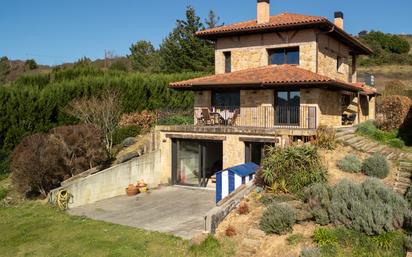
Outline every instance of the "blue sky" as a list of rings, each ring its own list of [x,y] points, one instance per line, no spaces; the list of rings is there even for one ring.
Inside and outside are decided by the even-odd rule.
[[[252,19],[256,17],[256,0],[153,0],[149,1],[137,0],[2,0],[0,10],[0,56],[7,56],[12,59],[28,59],[33,58],[40,63],[54,65],[73,61],[85,56],[95,59],[103,58],[105,49],[112,51],[117,55],[124,55],[128,53],[129,46],[134,42],[143,39],[152,41],[157,47],[174,27],[176,19],[184,17],[185,6],[189,4],[194,6],[200,16],[205,17],[210,9],[214,10],[225,24]],[[379,30],[392,33],[405,33],[412,34],[411,0],[271,0],[271,13],[289,12],[323,16],[332,19],[334,11],[340,10],[345,13],[345,28],[351,33],[355,34],[362,30]]]

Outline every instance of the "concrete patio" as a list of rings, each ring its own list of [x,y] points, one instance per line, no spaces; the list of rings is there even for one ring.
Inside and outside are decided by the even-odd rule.
[[[178,187],[165,187],[133,197],[122,196],[100,201],[96,203],[70,209],[69,213],[73,215],[84,216],[94,219],[148,230],[170,233],[185,239],[190,239],[205,230],[205,222],[204,218],[207,212],[215,206],[215,192],[207,190]]]

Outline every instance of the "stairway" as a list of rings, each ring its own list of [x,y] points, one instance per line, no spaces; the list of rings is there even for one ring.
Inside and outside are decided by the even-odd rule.
[[[412,162],[405,162],[401,161],[399,165],[398,173],[396,177],[396,181],[394,187],[394,191],[402,195],[404,195],[408,189],[411,184],[412,174]]]
[[[261,245],[262,241],[262,240],[265,236],[265,233],[259,229],[251,228],[247,233],[246,237],[245,237],[241,243],[236,256],[243,257],[247,257],[254,256]]]
[[[346,146],[350,146],[356,150],[370,154],[378,153],[384,156],[389,160],[399,164],[399,167],[394,186],[394,190],[400,194],[404,194],[411,184],[412,180],[412,153],[408,153],[392,147],[380,144],[366,137],[356,134],[356,128],[352,127],[346,128],[341,128],[337,130],[336,137],[337,141],[342,144]]]

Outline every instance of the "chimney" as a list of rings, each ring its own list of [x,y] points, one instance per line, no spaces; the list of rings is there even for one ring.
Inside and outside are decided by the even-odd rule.
[[[342,12],[338,11],[339,12],[335,12],[334,17],[335,17],[334,22],[334,24],[338,27],[343,30],[344,28],[344,14]]]
[[[260,24],[269,23],[270,19],[270,0],[257,0],[257,23]]]

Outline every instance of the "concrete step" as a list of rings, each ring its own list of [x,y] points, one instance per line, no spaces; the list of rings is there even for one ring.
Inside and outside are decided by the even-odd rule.
[[[398,181],[400,182],[395,182],[395,188],[403,189],[407,190],[410,186],[410,185],[411,184],[402,182]]]

